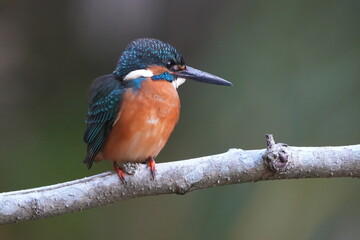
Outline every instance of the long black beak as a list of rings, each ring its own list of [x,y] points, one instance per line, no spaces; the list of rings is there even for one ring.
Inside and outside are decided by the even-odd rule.
[[[232,83],[221,78],[206,72],[204,72],[188,66],[185,66],[187,67],[183,70],[182,70],[175,72],[176,75],[181,78],[188,79],[200,82],[208,83],[212,84],[221,85],[231,86],[233,85]]]

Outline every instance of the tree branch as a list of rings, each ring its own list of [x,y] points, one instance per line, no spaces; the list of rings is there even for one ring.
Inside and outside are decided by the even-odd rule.
[[[226,153],[193,159],[157,164],[156,180],[151,180],[150,173],[146,165],[140,165],[132,176],[126,176],[127,184],[125,185],[120,182],[118,176],[112,171],[81,179],[54,185],[0,194],[0,224],[5,224],[35,219],[39,219],[79,211],[86,209],[110,204],[122,200],[146,196],[176,193],[177,194],[185,194],[192,191],[205,188],[233,184],[278,179],[315,178],[346,177],[360,177],[360,145],[333,147],[292,147],[285,144],[276,144],[271,135],[267,135],[267,149],[251,150],[231,149]]]

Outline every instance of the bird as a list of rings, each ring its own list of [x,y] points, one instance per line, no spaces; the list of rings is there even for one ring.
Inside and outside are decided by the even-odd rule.
[[[200,82],[221,85],[232,86],[231,82],[206,72],[201,71],[186,65],[183,57],[180,52],[171,45],[160,40],[152,38],[141,38],[130,42],[120,56],[115,69],[111,74],[101,76],[95,79],[89,88],[88,110],[86,118],[86,127],[83,139],[87,146],[86,156],[83,161],[90,170],[94,162],[105,160],[112,162],[114,170],[122,182],[126,183],[123,164],[128,162],[147,163],[151,174],[151,178],[155,180],[155,158],[163,148],[178,122],[180,113],[180,101],[177,88],[187,80],[192,80]]]

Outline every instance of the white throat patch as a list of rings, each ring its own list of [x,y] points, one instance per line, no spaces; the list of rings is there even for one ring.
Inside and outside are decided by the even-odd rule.
[[[125,76],[123,80],[126,81],[128,81],[136,79],[142,77],[151,77],[153,76],[153,72],[151,70],[147,69],[138,69],[140,70],[136,70],[132,71]]]
[[[132,71],[125,76],[123,80],[126,81],[130,81],[138,78],[145,77],[145,78],[149,77],[153,77],[154,75],[152,71],[148,69],[140,69]],[[187,80],[183,78],[177,78],[177,79],[171,82],[175,89],[176,89]]]
[[[187,80],[183,78],[177,78],[176,80],[172,81],[172,83],[175,88],[176,89]]]

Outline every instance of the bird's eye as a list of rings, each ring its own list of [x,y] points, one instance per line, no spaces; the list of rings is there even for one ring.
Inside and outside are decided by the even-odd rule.
[[[172,60],[169,60],[166,64],[166,66],[169,70],[174,66],[177,64]]]
[[[178,71],[182,68],[172,60],[170,61],[168,61],[166,65],[167,69],[171,70],[172,71]]]

